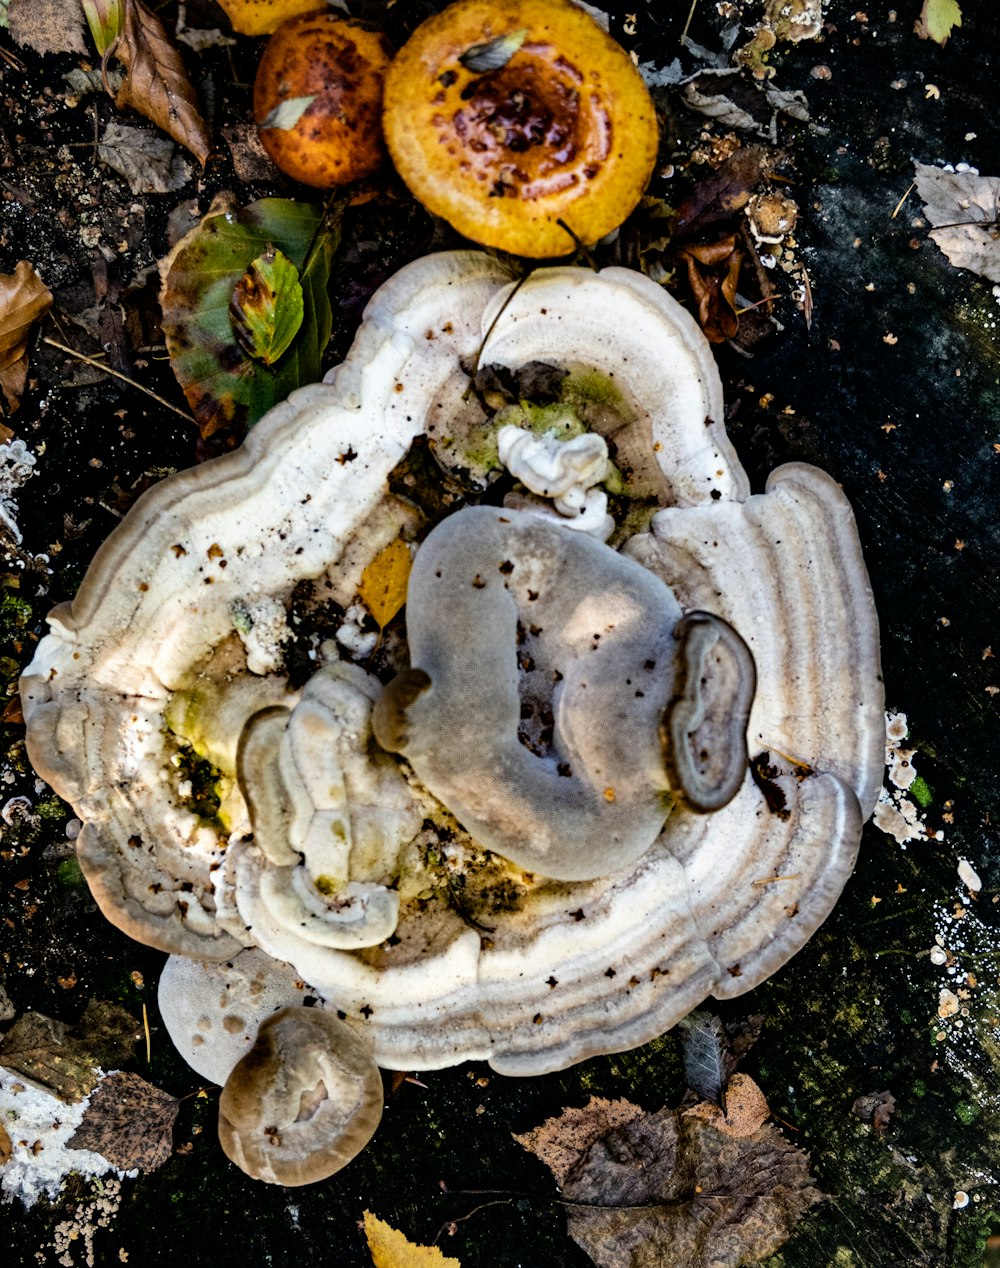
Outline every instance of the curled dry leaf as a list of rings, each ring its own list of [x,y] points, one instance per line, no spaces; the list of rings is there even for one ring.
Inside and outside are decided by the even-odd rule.
[[[180,1104],[174,1097],[150,1084],[134,1073],[116,1072],[103,1079],[94,1091],[80,1124],[67,1143],[69,1148],[94,1150],[120,1170],[138,1169],[150,1173],[167,1161],[172,1151],[172,1130]]]
[[[131,107],[155,123],[186,148],[204,165],[211,150],[209,134],[198,108],[196,97],[180,55],[157,17],[138,0],[124,0],[124,17],[122,31],[114,50],[116,57],[125,65],[127,73],[114,101],[119,108]]]
[[[736,234],[730,234],[718,242],[684,247],[677,251],[678,259],[686,265],[689,284],[697,304],[697,318],[707,338],[714,343],[721,343],[735,336],[738,325],[736,310],[736,292],[743,255],[736,245]]]
[[[0,1166],[6,1163],[12,1155],[13,1150],[12,1143],[6,1128],[3,1124],[0,1124]]]
[[[401,1233],[366,1210],[364,1214],[364,1229],[375,1268],[461,1268],[460,1260],[446,1256],[436,1246],[423,1246],[412,1243]]]
[[[0,387],[3,391],[9,412],[13,412],[17,407],[26,382],[28,365],[27,344],[31,325],[47,312],[52,303],[52,295],[39,277],[32,264],[26,260],[20,260],[13,275],[0,274]]]
[[[768,1124],[742,1135],[720,1129],[709,1120],[719,1109],[706,1104],[692,1112],[668,1110],[638,1115],[594,1141],[567,1172],[556,1173],[566,1199],[568,1232],[600,1268],[658,1268],[665,1263],[683,1264],[688,1268],[736,1268],[773,1254],[788,1238],[802,1214],[822,1197],[810,1179],[807,1156]],[[575,1110],[545,1124],[549,1141],[557,1138],[562,1121],[573,1131]]]

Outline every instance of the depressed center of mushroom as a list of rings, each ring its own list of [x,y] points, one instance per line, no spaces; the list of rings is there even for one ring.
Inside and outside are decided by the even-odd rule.
[[[538,63],[525,60],[470,82],[458,93],[459,103],[448,121],[447,112],[433,118],[443,145],[457,137],[464,151],[463,161],[478,181],[489,181],[491,195],[531,200],[567,187],[596,174],[596,164],[606,159],[611,147],[610,120],[598,105],[590,116],[581,113],[579,89],[584,77],[565,61],[560,62],[561,78],[541,73]],[[552,58],[554,51],[543,46],[525,45],[521,52],[528,57]]]
[[[254,1179],[290,1186],[314,1183],[340,1170],[368,1143],[381,1118],[383,1102],[381,1076],[369,1049],[346,1025],[330,1014],[306,1007],[286,1007],[262,1022],[254,1047],[232,1069],[219,1100],[219,1140],[227,1156]]]

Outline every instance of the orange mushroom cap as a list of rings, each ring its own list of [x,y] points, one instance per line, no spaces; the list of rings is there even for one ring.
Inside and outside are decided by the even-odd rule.
[[[218,0],[235,32],[248,35],[269,35],[278,29],[283,23],[300,14],[315,12],[320,7],[316,0]]]
[[[383,36],[350,19],[325,12],[314,12],[285,22],[270,39],[258,68],[254,86],[254,115],[264,149],[283,172],[310,186],[324,188],[349,183],[372,173],[385,157],[380,118],[384,78],[391,58]],[[279,110],[293,106],[293,119],[279,117]]]
[[[386,79],[383,124],[390,153],[403,179],[420,201],[474,241],[536,259],[572,252],[575,239],[591,244],[619,225],[636,205],[653,168],[657,149],[656,113],[644,83],[626,53],[585,12],[566,0],[460,0],[421,25],[396,57]]]

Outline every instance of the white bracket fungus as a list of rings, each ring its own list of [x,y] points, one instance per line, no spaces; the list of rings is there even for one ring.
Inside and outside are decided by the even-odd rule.
[[[143,497],[98,554],[74,602],[58,607],[21,686],[32,762],[84,820],[77,856],[106,915],[135,938],[202,963],[170,988],[193,997],[224,983],[242,946],[275,961],[284,1004],[307,982],[323,1010],[341,1012],[380,1065],[412,1070],[483,1058],[504,1074],[535,1074],[642,1043],[670,1027],[708,995],[739,996],[780,967],[828,916],[851,870],[882,772],[883,712],[876,617],[849,504],[832,479],[810,466],[786,465],[754,496],[723,427],[721,386],[710,349],[694,322],[658,285],[629,270],[540,269],[516,287],[504,264],[474,251],[433,255],[405,267],[373,297],[349,355],[327,383],[299,390],[258,424],[238,451],[166,480]],[[582,449],[594,465],[557,495],[571,511],[593,494],[616,497],[616,549],[554,521],[485,505],[442,520],[416,551],[404,638],[386,638],[375,660],[390,687],[339,658],[333,639],[317,651],[316,674],[299,693],[283,675],[280,611],[306,581],[347,609],[358,602],[364,568],[413,520],[386,482],[421,435],[443,461],[455,436],[498,438],[462,367],[477,364],[517,369],[541,358],[605,394],[580,430],[600,435],[620,484],[598,469],[595,440],[553,455],[557,467]],[[768,753],[768,799],[744,770],[743,717],[752,754]],[[233,626],[242,611],[274,631],[264,647]],[[315,1172],[297,1162],[266,1177],[293,1184]],[[310,1066],[310,1117],[327,1076]],[[190,1048],[190,1007],[170,1027]],[[535,477],[507,451],[514,472],[530,490]],[[518,624],[535,668],[517,659]],[[238,1053],[231,1047],[214,1068],[220,1078]],[[534,603],[547,604],[544,622],[525,616]],[[260,1021],[249,1004],[231,1015]]]
[[[356,666],[337,662],[316,672],[292,710],[272,706],[251,718],[242,731],[236,771],[248,808],[254,840],[230,847],[249,867],[236,866],[238,875],[259,877],[258,898],[276,924],[319,946],[353,949],[377,945],[393,934],[399,917],[399,894],[391,888],[400,849],[418,834],[422,818],[396,765],[384,755],[369,754],[371,705],[381,690],[378,682]]]

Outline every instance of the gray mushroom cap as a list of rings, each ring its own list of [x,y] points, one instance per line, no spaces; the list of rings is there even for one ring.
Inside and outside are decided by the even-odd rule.
[[[169,957],[160,975],[158,986],[158,1008],[172,1043],[190,1067],[203,1078],[222,1086],[239,1060],[251,1049],[262,1021],[279,1009],[302,1004],[307,996],[315,994],[291,966],[270,957],[257,947],[243,949],[226,962],[206,962],[179,955]]]
[[[288,1007],[270,1016],[261,1024],[254,1047],[236,1064],[221,1093],[219,1108],[219,1139],[225,1154],[252,1178],[286,1186],[299,1186],[323,1180],[349,1163],[373,1136],[382,1115],[383,1095],[380,1072],[365,1044],[336,1017],[313,1008]]]
[[[478,506],[447,517],[422,544],[409,580],[406,624],[412,668],[389,687],[375,707],[372,727],[383,746],[404,753],[421,779],[480,844],[529,871],[563,881],[589,880],[631,866],[655,841],[674,802],[661,739],[661,720],[670,717],[668,749],[675,792],[713,810],[737,793],[746,769],[745,725],[753,690],[753,664],[737,634],[726,626],[725,648],[735,650],[725,692],[716,697],[707,689],[709,641],[716,639],[722,623],[705,613],[697,622],[685,621],[671,591],[654,574],[598,541],[530,513]],[[690,735],[705,731],[708,716],[715,725],[712,746],[720,754],[721,785],[692,768]]]

